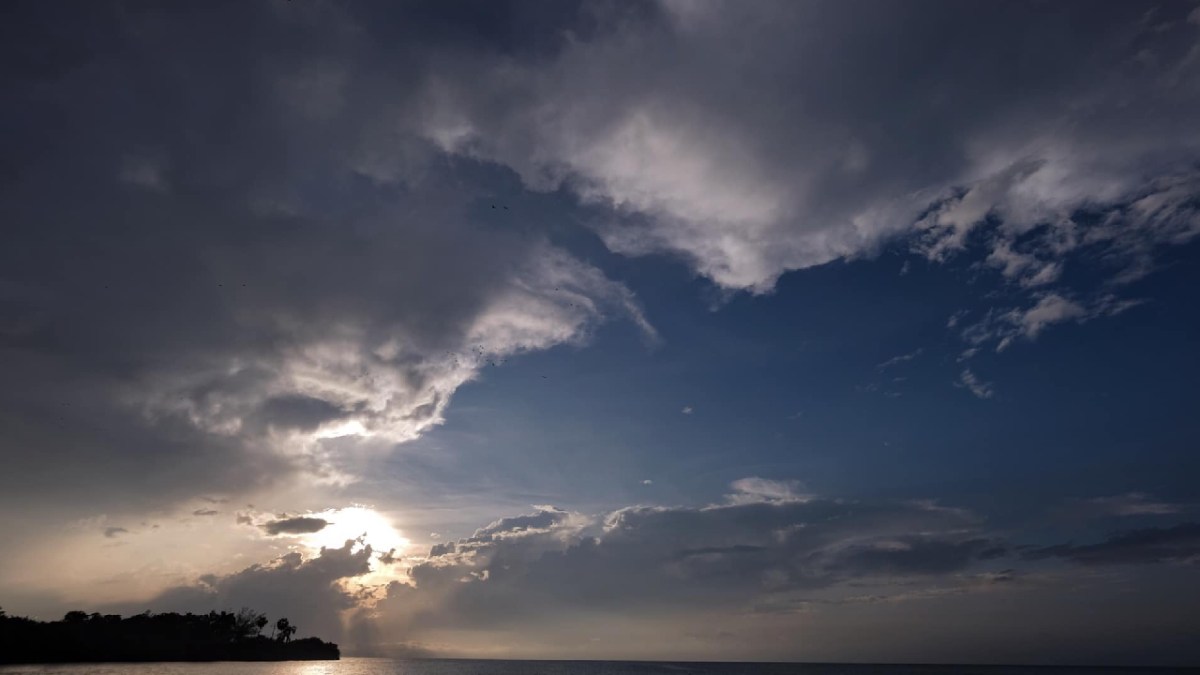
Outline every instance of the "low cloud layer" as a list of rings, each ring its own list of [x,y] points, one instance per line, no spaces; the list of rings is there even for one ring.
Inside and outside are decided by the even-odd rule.
[[[871,504],[813,497],[798,493],[796,483],[748,478],[736,481],[722,503],[697,508],[633,506],[594,516],[546,506],[527,514],[497,519],[466,538],[434,545],[427,555],[407,555],[403,563],[393,550],[378,556],[362,541],[347,541],[342,548],[325,548],[307,559],[298,551],[230,575],[201,577],[197,584],[167,590],[149,603],[154,607],[184,609],[248,605],[343,638],[342,612],[355,609],[350,624],[386,643],[419,642],[439,630],[495,630],[505,626],[539,624],[548,618],[582,611],[619,614],[634,610],[656,616],[685,610],[772,613],[791,603],[802,603],[806,594],[862,583],[923,579],[932,584],[995,559],[998,545],[981,530],[978,518],[966,511],[925,503]],[[316,532],[327,524],[322,519],[298,517],[267,522],[262,527],[269,535]],[[372,571],[406,563],[406,579],[380,588],[351,584]],[[385,644],[361,644],[360,649],[385,649]]]
[[[792,484],[753,478],[737,482],[723,503],[698,508],[631,506],[596,517],[547,508],[525,516],[499,520],[466,539],[434,546],[427,558],[410,567],[410,582],[393,582],[385,598],[370,611],[380,635],[414,639],[444,630],[501,630],[517,626],[537,626],[546,616],[572,616],[581,611],[597,615],[667,616],[689,611],[740,614],[775,613],[782,607],[804,605],[809,597],[859,584],[922,580],[935,585],[994,558],[997,547],[969,512],[926,504],[870,504],[797,495]]]
[[[1025,558],[1032,559],[1058,558],[1086,566],[1125,564],[1167,563],[1182,563],[1194,565],[1200,562],[1200,523],[1184,523],[1171,527],[1160,528],[1156,527],[1139,529],[1113,535],[1099,543],[1087,545],[1066,544],[1034,549],[1025,553]]]
[[[560,631],[578,641],[595,619],[637,616],[642,621],[692,626],[678,616],[705,616],[732,626],[747,622],[792,621],[817,613],[831,620],[854,608],[876,607],[928,603],[975,597],[970,607],[986,607],[995,594],[1045,593],[1062,571],[1059,562],[1118,571],[1165,563],[1186,568],[1200,556],[1196,524],[1134,530],[1094,544],[1026,547],[990,531],[983,516],[929,501],[869,502],[805,495],[796,484],[753,477],[737,480],[721,502],[699,507],[630,506],[594,516],[546,506],[525,514],[497,519],[464,538],[435,545],[426,553],[388,551],[378,555],[360,539],[306,557],[297,551],[229,575],[204,575],[197,583],[167,590],[151,601],[149,606],[176,609],[253,606],[274,615],[284,613],[302,626],[344,642],[352,652],[374,654],[464,654],[479,636]],[[926,630],[948,629],[926,615]],[[1076,581],[1086,587],[1093,581],[1084,575]],[[467,642],[441,642],[455,635]]]

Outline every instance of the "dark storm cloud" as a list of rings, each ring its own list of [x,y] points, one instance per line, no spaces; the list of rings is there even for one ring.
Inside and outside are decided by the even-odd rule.
[[[300,517],[283,518],[267,522],[260,526],[268,535],[316,533],[320,531],[331,523],[320,518]]]
[[[1139,529],[1111,536],[1103,542],[1089,545],[1063,544],[1025,551],[1024,558],[1031,559],[1059,558],[1082,565],[1090,566],[1182,562],[1194,562],[1200,559],[1200,523],[1183,523],[1172,527]]]
[[[194,516],[200,516],[205,517],[219,515],[220,511],[212,509],[198,509],[192,512]]]
[[[513,187],[500,170],[450,161],[416,131],[414,87],[426,77],[428,42],[390,39],[408,34],[452,46],[473,41],[466,10],[417,10],[416,22],[398,13],[376,23],[373,9],[263,2],[164,8],[95,2],[68,10],[23,2],[7,12],[4,67],[9,102],[0,113],[5,128],[0,209],[7,243],[0,254],[0,410],[6,471],[0,481],[5,496],[58,493],[123,507],[262,488],[306,473],[324,475],[340,470],[315,436],[323,428],[351,422],[385,440],[408,440],[438,422],[456,388],[474,376],[483,360],[585,339],[589,325],[612,313],[630,316],[649,332],[628,290],[549,242],[519,213],[482,221],[474,204]],[[575,22],[584,10],[562,7],[545,20]]]
[[[126,534],[130,531],[123,527],[108,527],[104,529],[104,536],[107,538],[114,538],[122,534]]]

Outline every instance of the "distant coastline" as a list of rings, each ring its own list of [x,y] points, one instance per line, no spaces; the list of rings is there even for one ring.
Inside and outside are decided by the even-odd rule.
[[[0,664],[39,663],[156,662],[339,660],[340,653],[338,645],[315,638],[291,639],[297,629],[284,617],[271,626],[265,615],[244,609],[239,612],[211,612],[207,614],[145,613],[128,617],[71,611],[60,621],[44,622],[22,617],[9,617],[0,610]]]

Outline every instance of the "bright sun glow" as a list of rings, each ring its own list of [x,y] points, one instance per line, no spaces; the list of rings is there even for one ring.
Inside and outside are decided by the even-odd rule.
[[[338,438],[351,435],[366,436],[370,435],[360,421],[356,420],[350,420],[345,422],[334,425],[321,428],[315,435],[318,438]]]
[[[322,547],[339,548],[348,540],[364,537],[364,542],[380,553],[395,549],[398,554],[405,552],[410,543],[392,524],[390,520],[380,513],[370,508],[361,506],[354,506],[341,509],[333,509],[311,514],[311,517],[323,519],[331,523],[320,531],[300,537],[303,544],[316,551]]]

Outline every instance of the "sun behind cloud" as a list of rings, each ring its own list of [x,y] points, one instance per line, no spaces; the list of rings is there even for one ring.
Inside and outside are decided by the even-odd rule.
[[[300,537],[301,544],[315,552],[323,548],[340,548],[347,541],[361,538],[364,545],[370,545],[376,550],[384,552],[394,549],[398,552],[406,551],[411,542],[392,523],[385,515],[369,507],[358,505],[339,509],[331,509],[311,514],[311,517],[326,520],[329,524],[316,532],[304,534]]]

